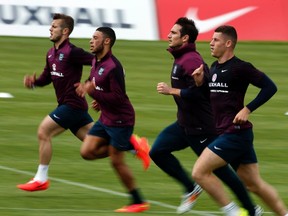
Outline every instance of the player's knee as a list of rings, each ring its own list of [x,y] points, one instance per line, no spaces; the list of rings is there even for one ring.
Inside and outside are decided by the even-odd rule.
[[[81,148],[80,150],[80,154],[83,159],[88,160],[92,160],[93,159],[90,152],[86,149],[85,148]]]
[[[193,169],[192,172],[191,176],[192,174],[192,179],[197,182],[201,181],[201,180],[203,177],[202,173],[198,170],[197,169]]]
[[[156,148],[154,148],[152,147],[149,152],[149,155],[150,157],[154,162],[158,160],[157,159],[163,158],[161,156],[161,154],[162,154],[164,153],[160,151]]]
[[[154,160],[155,156],[156,155],[154,150],[153,149],[152,147],[150,151],[149,150],[149,155],[152,160]]]
[[[44,130],[38,129],[37,135],[38,139],[38,140],[43,141],[45,141],[51,138],[46,134]]]

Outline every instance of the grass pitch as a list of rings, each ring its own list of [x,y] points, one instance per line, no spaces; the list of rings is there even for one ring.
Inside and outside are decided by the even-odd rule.
[[[51,187],[48,191],[30,193],[21,191],[16,188],[17,184],[27,182],[36,172],[38,161],[38,147],[36,133],[39,122],[57,105],[52,86],[30,90],[23,88],[23,76],[35,72],[39,75],[44,67],[46,51],[53,45],[45,38],[32,38],[0,37],[0,76],[0,92],[8,92],[15,98],[0,98],[0,177],[0,215],[10,216],[40,216],[53,215],[57,216],[76,215],[95,215],[108,216],[119,215],[112,210],[128,203],[128,199],[125,195],[125,191],[110,166],[108,159],[89,162],[82,159],[79,155],[80,142],[68,131],[53,139],[53,157],[49,171],[51,179]],[[254,123],[255,145],[263,178],[273,185],[288,205],[288,166],[287,162],[288,116],[283,115],[288,109],[287,95],[288,89],[287,63],[288,55],[288,43],[264,42],[239,42],[236,51],[237,56],[252,63],[258,68],[265,72],[274,80],[278,87],[278,92],[271,100],[250,116],[250,120]],[[148,137],[151,145],[159,132],[176,119],[176,110],[172,97],[158,94],[156,90],[157,83],[163,81],[169,83],[170,70],[173,60],[170,54],[166,51],[167,42],[161,41],[117,41],[113,50],[114,54],[119,58],[126,70],[127,92],[136,110],[136,122],[135,133]],[[182,191],[181,186],[161,171],[153,163],[147,172],[142,171],[142,163],[127,153],[127,160],[136,177],[137,183],[146,199],[152,201],[151,210],[140,215],[175,215],[175,209],[179,204]],[[197,215],[210,214],[220,214],[218,207],[215,203],[207,194],[203,193],[192,213]],[[175,153],[189,173],[196,158],[192,151],[189,149]],[[209,65],[214,60],[210,55],[208,42],[197,42],[197,48]],[[70,39],[74,44],[89,50],[89,39]],[[250,87],[246,98],[247,102],[252,99],[258,91],[255,87]],[[87,78],[90,68],[86,66],[83,78]],[[91,114],[96,121],[98,114],[90,110]],[[262,204],[256,196],[252,195],[256,202]],[[271,211],[263,205],[267,214]],[[234,195],[227,189],[233,199]]]

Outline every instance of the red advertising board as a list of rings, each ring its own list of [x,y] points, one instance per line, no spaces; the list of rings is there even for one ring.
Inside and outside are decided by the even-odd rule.
[[[251,40],[274,41],[288,41],[288,0],[221,0],[217,1],[213,0],[156,0],[159,31],[160,39],[166,40],[169,32],[171,28],[177,19],[184,16],[194,20],[200,32],[197,40],[210,40],[215,28],[223,24],[232,25],[237,29],[239,40]]]

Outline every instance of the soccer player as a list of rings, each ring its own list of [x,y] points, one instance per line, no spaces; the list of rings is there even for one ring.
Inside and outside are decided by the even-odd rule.
[[[151,158],[159,168],[176,180],[184,187],[184,194],[180,205],[177,209],[177,213],[181,214],[191,210],[202,190],[187,174],[176,157],[171,153],[190,147],[198,156],[215,137],[215,126],[209,99],[209,91],[207,83],[198,88],[190,74],[203,63],[202,57],[196,50],[196,46],[195,42],[198,35],[198,31],[193,20],[190,20],[185,17],[180,17],[172,27],[168,36],[169,47],[168,51],[173,55],[174,59],[173,67],[171,73],[171,88],[167,83],[161,82],[157,84],[157,90],[160,94],[167,95],[172,95],[177,106],[177,120],[165,128],[157,137],[151,149],[150,154]],[[220,178],[235,192],[245,208],[248,210],[250,215],[254,216],[255,212],[254,206],[243,184],[232,170],[227,166],[214,172]],[[226,215],[239,215],[241,211],[234,202],[231,202],[228,196],[218,202],[225,209]],[[207,67],[207,79],[209,70]]]
[[[146,140],[131,136],[134,128],[135,120],[135,114],[134,109],[126,93],[125,80],[125,74],[122,66],[118,59],[112,53],[112,48],[116,40],[116,36],[114,30],[108,27],[98,27],[94,33],[90,41],[90,50],[95,56],[92,63],[92,67],[89,79],[84,83],[78,83],[76,91],[78,95],[84,97],[87,92],[96,102],[101,112],[99,118],[88,133],[83,142],[81,149],[81,154],[84,159],[89,160],[104,158],[109,156],[112,165],[126,189],[132,198],[132,202],[127,205],[114,211],[118,212],[142,212],[149,209],[149,203],[145,201],[138,190],[132,173],[125,161],[125,152],[131,150],[135,149],[138,153],[142,153],[149,161],[149,147]]]
[[[38,87],[42,87],[47,85],[53,83],[58,104],[57,108],[44,118],[38,129],[39,155],[39,164],[37,172],[33,179],[27,183],[18,185],[16,186],[20,189],[28,191],[33,191],[46,190],[49,186],[48,169],[52,156],[52,146],[51,141],[53,137],[60,134],[66,130],[69,129],[78,139],[83,140],[88,131],[93,125],[93,121],[88,112],[88,105],[86,100],[76,94],[74,84],[81,81],[83,65],[90,65],[94,56],[90,53],[86,52],[82,49],[75,46],[69,41],[69,36],[72,32],[74,27],[74,22],[73,18],[64,14],[59,14],[54,14],[50,29],[50,41],[52,41],[54,46],[49,50],[46,56],[46,65],[40,76],[36,79],[36,74],[32,75],[28,75],[24,77],[24,86],[31,89]]]
[[[211,55],[217,59],[211,66],[209,84],[211,102],[216,123],[218,138],[208,145],[196,162],[192,171],[192,175],[196,182],[202,186],[209,194],[218,190],[219,200],[224,193],[221,186],[214,182],[212,176],[212,172],[217,169],[230,163],[243,181],[249,190],[258,195],[278,216],[288,216],[287,209],[275,189],[260,177],[256,154],[253,145],[253,137],[252,124],[248,119],[250,113],[254,111],[270,99],[277,92],[277,87],[269,77],[259,70],[254,67],[251,63],[244,61],[235,56],[234,51],[237,41],[237,33],[235,27],[223,25],[217,28],[214,33],[210,45]],[[244,97],[249,84],[253,85],[261,89],[259,94],[244,107]],[[192,73],[197,86],[202,86],[204,79],[203,65]]]

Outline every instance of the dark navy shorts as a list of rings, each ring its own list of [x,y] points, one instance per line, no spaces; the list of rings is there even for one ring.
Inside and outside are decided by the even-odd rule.
[[[107,142],[113,146],[115,148],[120,151],[126,151],[134,149],[131,143],[130,142],[130,138],[133,132],[134,127],[133,126],[119,127],[115,127],[107,126],[103,124],[99,121],[97,121],[93,126],[88,133],[89,135],[101,137],[107,140]]]
[[[257,163],[257,157],[254,149],[253,142],[253,133],[252,128],[250,129],[242,130],[237,133],[226,133],[221,135],[211,143],[209,144],[208,148],[228,163],[230,163],[233,168],[236,169],[240,164],[244,164]]]
[[[90,115],[89,115],[88,111],[81,110],[79,109],[75,109],[67,105],[60,105],[53,111],[48,115],[59,125],[67,130],[68,128],[74,134],[76,134],[79,129],[84,126],[94,121]]]

